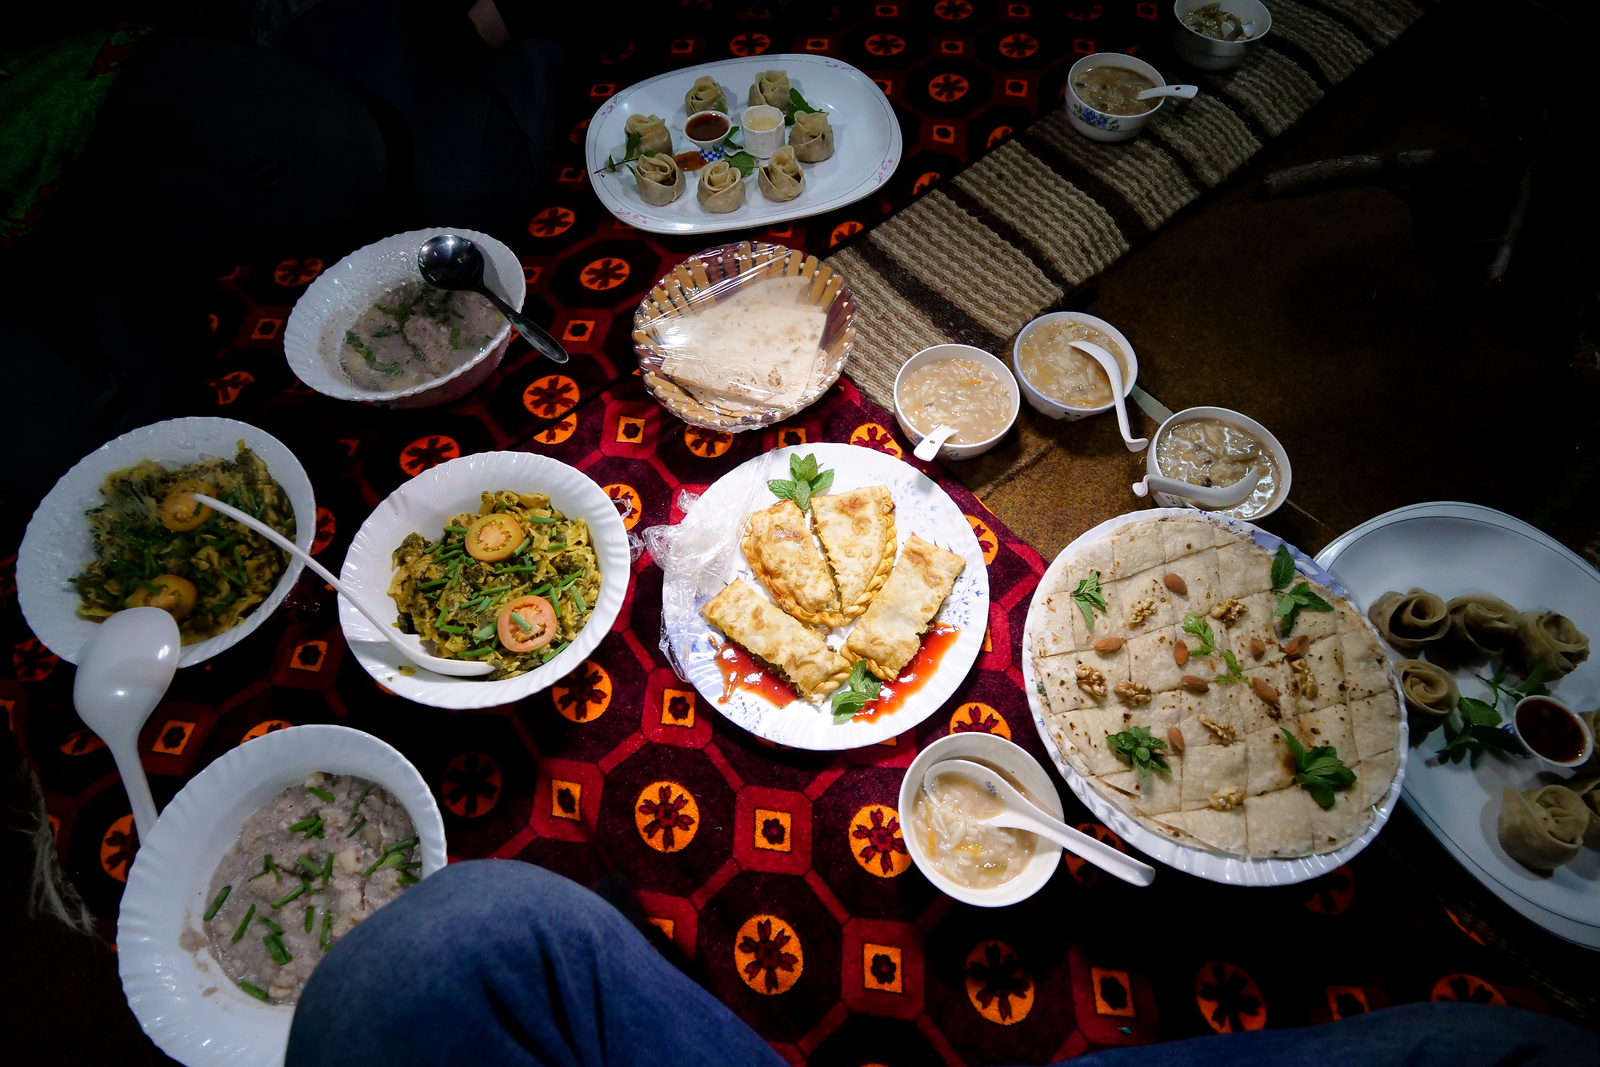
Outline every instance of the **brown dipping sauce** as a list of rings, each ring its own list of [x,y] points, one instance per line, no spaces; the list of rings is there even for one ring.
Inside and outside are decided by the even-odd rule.
[[[687,138],[696,141],[711,141],[726,135],[730,128],[730,123],[726,116],[713,113],[703,113],[690,118],[684,127]]]
[[[1569,763],[1578,759],[1583,753],[1586,738],[1582,728],[1574,713],[1556,702],[1539,698],[1532,698],[1521,703],[1515,714],[1517,728],[1523,740],[1537,754],[1552,762]]]

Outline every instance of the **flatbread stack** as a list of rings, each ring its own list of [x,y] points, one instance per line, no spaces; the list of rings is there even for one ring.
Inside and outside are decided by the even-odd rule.
[[[1250,857],[1297,857],[1337,850],[1364,832],[1398,771],[1400,706],[1385,653],[1359,611],[1331,591],[1311,583],[1333,611],[1301,610],[1285,634],[1272,585],[1273,555],[1221,525],[1198,516],[1139,519],[1075,552],[1057,581],[1039,591],[1043,606],[1030,637],[1035,675],[1048,729],[1064,758],[1100,793],[1145,827],[1183,845]],[[1307,750],[1330,744],[1356,777],[1355,784],[1335,792],[1335,806],[1325,811],[1295,779],[1295,761],[1281,730],[1289,729]],[[1169,745],[1161,754],[1172,769],[1144,775],[1105,743],[1106,738],[1138,725]],[[1097,572],[1107,610],[1093,609],[1092,629],[1073,591]],[[1182,626],[1187,615],[1199,616],[1212,633],[1212,654],[1199,655],[1205,640]],[[1244,680],[1216,681],[1231,672],[1224,652],[1232,651]]]

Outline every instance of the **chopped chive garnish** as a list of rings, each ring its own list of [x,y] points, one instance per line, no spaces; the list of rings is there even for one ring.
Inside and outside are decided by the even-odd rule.
[[[497,650],[493,645],[488,647],[474,649],[457,653],[457,658],[474,658],[492,653]]]
[[[231,885],[224,885],[210,904],[203,916],[203,920],[208,922],[212,920],[221,908],[231,892]]]
[[[563,520],[553,517],[531,516],[524,516],[528,521],[541,524],[555,524]]]
[[[406,885],[415,884],[421,879],[408,873],[401,873],[398,877],[398,883]]]
[[[525,565],[502,568],[497,573],[501,574],[522,573],[526,573],[536,571],[540,569],[542,565],[538,564]]]
[[[353,819],[364,801],[371,792],[373,787],[370,783],[360,793],[351,810],[351,815]]]
[[[363,828],[367,821],[364,816],[356,821],[346,836],[348,838],[353,836]]]
[[[273,960],[277,965],[282,966],[291,961],[292,957],[277,933],[266,936],[263,941]]]
[[[434,625],[436,629],[441,628],[445,625],[445,621],[449,613],[449,609],[442,606],[436,619]]]
[[[270,918],[264,915],[257,918],[256,922],[267,927],[273,934],[281,934],[284,928]]]
[[[531,543],[531,536],[529,534],[513,553],[513,555],[519,555],[525,552]]]
[[[464,634],[468,632],[468,627],[451,624],[442,624],[435,628],[440,631],[455,634]]]
[[[235,984],[245,993],[261,1001],[267,1001],[269,997],[268,993],[259,987],[247,981],[240,981]]]
[[[322,800],[331,803],[335,801],[335,796],[331,793],[323,789],[316,787],[306,787],[308,792]]]
[[[298,857],[298,864],[308,873],[314,876],[320,872],[321,866],[318,862],[307,855],[303,854]]]
[[[313,814],[290,825],[287,829],[292,832],[302,832],[312,827],[320,820],[320,816]]]
[[[522,630],[531,632],[533,628],[520,614],[513,612],[510,617],[513,622]]]
[[[572,589],[571,595],[579,611],[584,612],[588,610],[585,600],[577,589]]]
[[[489,622],[472,633],[472,639],[476,642],[480,642],[486,640],[494,634],[497,628],[495,622]]]
[[[398,865],[399,869],[408,870],[422,867],[422,861],[418,861],[412,861],[404,863]]]
[[[424,582],[418,584],[418,588],[424,590],[431,589],[445,585],[449,582],[447,578],[443,578]]]
[[[464,534],[468,531],[466,527],[448,525],[444,527],[444,531],[451,533],[460,533]]]
[[[329,883],[333,867],[333,855],[331,851],[327,855],[321,874],[322,881],[325,888]]]
[[[272,908],[277,909],[291,902],[307,892],[309,889],[309,882],[302,882],[299,886],[270,904]]]
[[[314,923],[314,907],[308,905],[305,910],[304,923],[304,930],[308,933],[312,932]]]
[[[553,591],[553,587],[548,582],[532,590],[529,595],[543,596],[547,596]]]
[[[263,867],[261,871],[248,880],[252,882],[258,878],[271,874],[276,875],[281,879],[281,875],[271,855],[268,854],[263,856]]]
[[[401,852],[416,846],[419,842],[419,838],[415,837],[394,842],[386,846],[383,851],[386,854]]]
[[[249,907],[243,919],[230,940],[230,944],[237,944],[242,938],[255,913],[256,905],[252,903]]]
[[[324,908],[319,939],[319,947],[324,951],[332,944],[331,933],[331,909]]]

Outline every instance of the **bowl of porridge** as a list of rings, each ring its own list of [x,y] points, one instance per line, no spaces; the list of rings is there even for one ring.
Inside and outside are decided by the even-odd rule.
[[[1162,108],[1167,98],[1161,97],[1140,101],[1135,98],[1140,92],[1167,84],[1155,67],[1141,59],[1121,53],[1095,53],[1078,60],[1070,69],[1065,88],[1070,122],[1077,131],[1093,140],[1111,143],[1128,141],[1135,137],[1154,114]]]
[[[1103,319],[1079,312],[1064,311],[1044,315],[1030,322],[1018,335],[1013,346],[1013,360],[1024,397],[1036,410],[1049,417],[1071,421],[1110,411],[1116,404],[1105,369],[1089,355],[1071,346],[1074,341],[1092,342],[1117,358],[1123,379],[1125,396],[1132,391],[1139,369],[1134,349],[1125,336]]]
[[[924,786],[925,771],[934,764],[951,758],[975,761],[997,772],[1038,807],[1058,819],[1064,817],[1060,797],[1042,766],[1018,745],[995,734],[970,732],[948,735],[927,746],[912,763],[902,781],[898,801],[903,836],[913,862],[938,889],[961,902],[982,907],[1001,907],[1025,900],[1045,885],[1060,864],[1061,846],[1029,832],[986,825],[983,819],[997,812],[994,801],[974,782],[956,774],[936,777],[931,791]]]
[[[306,725],[275,731],[241,744],[215,760],[169,802],[131,867],[118,919],[118,964],[125,995],[143,1029],[168,1055],[186,1064],[281,1065],[298,993],[322,956],[359,922],[446,864],[443,818],[425,781],[403,754],[371,734],[336,725]]]
[[[293,372],[310,388],[334,398],[398,408],[430,407],[458,400],[489,379],[499,365],[512,336],[510,323],[479,294],[439,290],[423,281],[417,267],[417,252],[429,238],[450,233],[471,239],[484,254],[484,283],[519,311],[526,296],[526,285],[520,262],[507,246],[487,235],[466,229],[433,228],[398,234],[355,251],[318,276],[294,306],[284,336],[285,356]]]
[[[916,353],[901,367],[894,384],[896,420],[905,435],[918,442],[941,424],[954,426],[957,431],[940,448],[938,458],[948,460],[968,459],[994,448],[1014,424],[1020,408],[1020,389],[1005,362],[986,352],[964,344],[941,344]]]
[[[1180,59],[1198,70],[1215,71],[1235,67],[1243,60],[1254,45],[1267,35],[1272,25],[1272,14],[1260,0],[1174,0],[1172,43]]]
[[[1145,456],[1147,473],[1207,487],[1225,487],[1237,483],[1253,466],[1262,469],[1264,475],[1252,494],[1241,503],[1219,513],[1256,521],[1276,511],[1288,497],[1293,475],[1288,455],[1277,438],[1257,421],[1233,410],[1217,407],[1193,407],[1174,414],[1160,425]],[[1198,507],[1191,500],[1160,491],[1150,493],[1155,504],[1166,507]]]

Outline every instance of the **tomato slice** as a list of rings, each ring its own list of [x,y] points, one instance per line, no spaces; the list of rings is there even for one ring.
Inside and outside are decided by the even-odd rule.
[[[473,558],[487,562],[496,562],[510,557],[527,537],[518,519],[503,513],[493,513],[482,516],[472,523],[464,537],[466,550]]]
[[[557,631],[556,615],[549,601],[542,597],[530,595],[514,599],[501,612],[498,622],[498,636],[505,648],[514,653],[528,652],[543,647],[552,641]],[[517,615],[526,627],[513,620],[512,615]]]
[[[128,598],[128,607],[152,606],[164,609],[180,621],[187,617],[195,608],[197,601],[197,588],[191,581],[179,575],[163,574],[150,581],[157,589],[152,593],[141,587]]]
[[[196,501],[193,495],[197,491],[212,495],[215,491],[197,479],[185,479],[174,485],[158,507],[163,527],[176,532],[192,531],[205,524],[212,514],[213,509]]]

